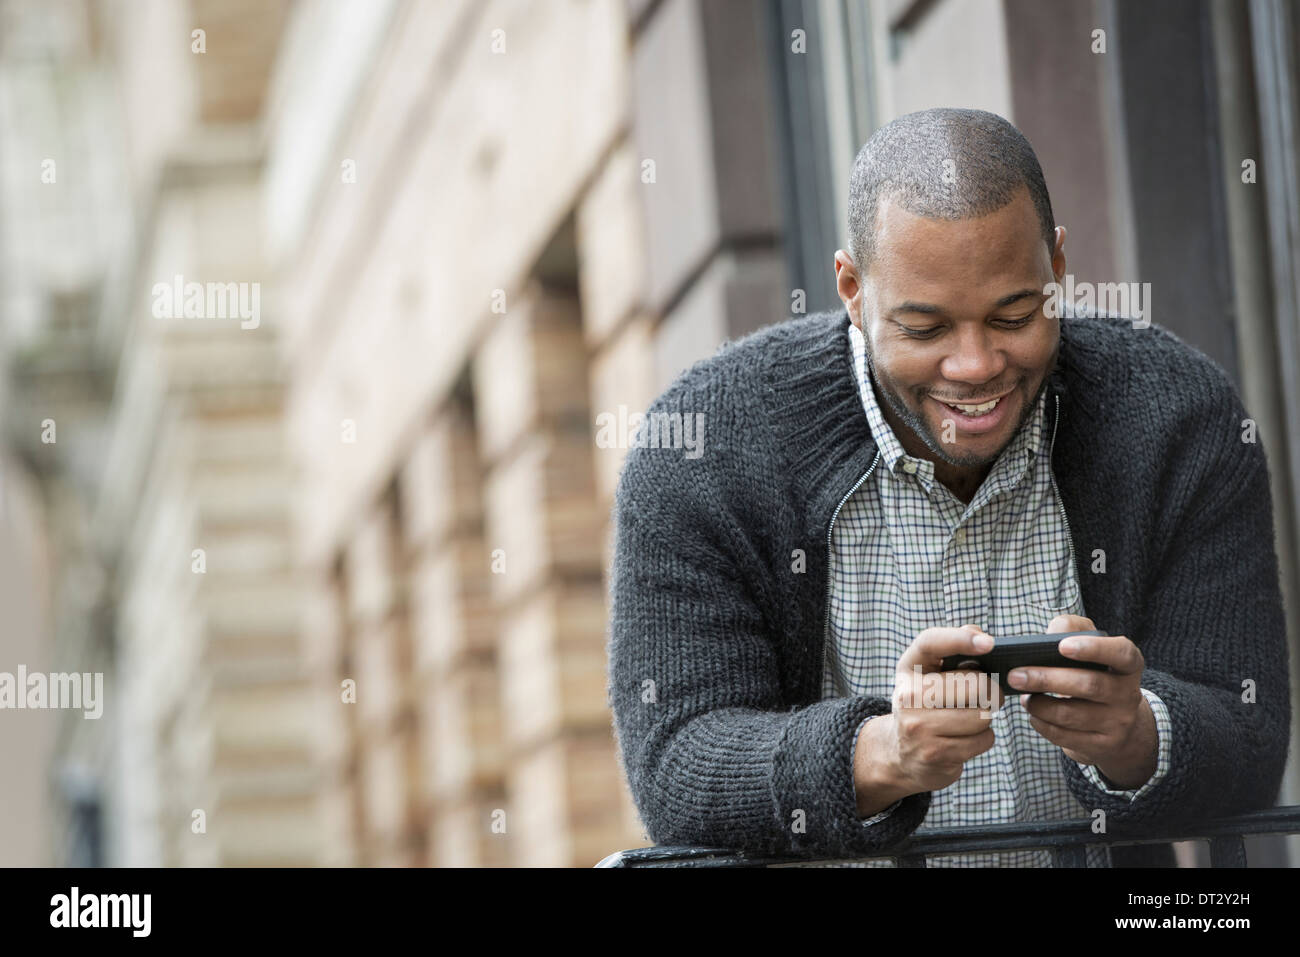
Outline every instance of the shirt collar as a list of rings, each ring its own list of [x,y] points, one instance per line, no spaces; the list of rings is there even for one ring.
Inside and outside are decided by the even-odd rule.
[[[891,427],[885,419],[877,401],[866,357],[865,337],[851,321],[848,330],[851,341],[858,388],[872,434],[887,470],[894,474],[914,474],[929,492],[934,482],[934,464],[930,460],[912,456],[906,453]],[[989,495],[1014,487],[1037,458],[1043,442],[1046,394],[1044,389],[1033,415],[1015,435],[999,457],[982,486],[989,486]]]

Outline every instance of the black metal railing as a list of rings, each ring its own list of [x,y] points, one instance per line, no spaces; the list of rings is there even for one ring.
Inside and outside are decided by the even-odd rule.
[[[1113,847],[1204,840],[1209,842],[1211,867],[1246,867],[1245,835],[1300,833],[1300,806],[1287,806],[1245,813],[1201,823],[1144,832],[1141,836],[1094,834],[1090,820],[922,829],[884,853],[849,859],[811,860],[807,858],[762,856],[736,850],[702,847],[658,846],[619,851],[604,858],[596,867],[764,867],[842,863],[892,859],[899,867],[925,867],[928,855],[1049,849],[1055,867],[1086,867],[1086,849],[1091,846]]]

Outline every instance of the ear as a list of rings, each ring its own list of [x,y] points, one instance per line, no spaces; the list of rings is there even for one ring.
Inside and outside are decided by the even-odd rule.
[[[861,301],[861,282],[851,256],[844,249],[838,249],[835,254],[834,265],[837,291],[854,325],[861,329],[861,322],[859,306]]]
[[[1066,260],[1064,248],[1067,229],[1063,226],[1057,226],[1055,230],[1055,243],[1052,256],[1052,269],[1057,282],[1061,283],[1066,271]]]

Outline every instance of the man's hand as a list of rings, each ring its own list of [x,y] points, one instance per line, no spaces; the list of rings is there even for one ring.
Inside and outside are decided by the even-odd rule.
[[[892,713],[866,721],[855,751],[854,783],[860,817],[870,817],[910,794],[942,789],[958,779],[966,761],[991,748],[996,741],[991,726],[992,715],[1003,703],[1000,687],[990,676],[972,671],[939,672],[943,657],[954,654],[980,654],[992,648],[993,640],[973,624],[957,628],[930,628],[918,635],[898,661]]]
[[[1109,665],[1110,673],[1082,669],[1037,667],[1017,668],[1008,675],[1008,681],[1015,689],[1036,694],[1021,694],[1021,703],[1030,714],[1030,723],[1037,732],[1061,748],[1072,761],[1095,766],[1118,790],[1141,787],[1156,771],[1158,742],[1155,718],[1140,686],[1145,662],[1140,650],[1125,636],[1083,636],[1061,641],[1059,650],[1064,657]],[[1097,629],[1089,618],[1062,615],[1052,620],[1047,633]],[[1046,696],[1042,691],[1068,696],[1068,701]]]

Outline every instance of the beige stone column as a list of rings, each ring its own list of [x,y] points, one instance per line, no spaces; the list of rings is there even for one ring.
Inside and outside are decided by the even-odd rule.
[[[493,616],[488,593],[489,568],[483,541],[481,479],[471,410],[461,396],[452,396],[418,437],[401,473],[404,528],[410,551],[411,597],[417,720],[421,744],[421,784],[431,863],[436,866],[499,866],[506,863],[509,834],[492,825],[504,805],[503,756],[500,723],[501,708]]]

